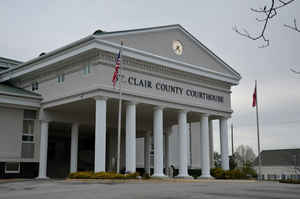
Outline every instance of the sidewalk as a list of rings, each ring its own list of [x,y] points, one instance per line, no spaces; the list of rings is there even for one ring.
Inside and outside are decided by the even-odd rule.
[[[261,183],[255,180],[226,180],[206,179],[187,179],[167,178],[163,178],[161,179],[67,179],[63,180],[66,182],[77,183],[75,182],[82,183],[105,183],[109,184],[116,183],[161,183],[209,183],[207,182],[214,183],[224,182],[229,183]]]

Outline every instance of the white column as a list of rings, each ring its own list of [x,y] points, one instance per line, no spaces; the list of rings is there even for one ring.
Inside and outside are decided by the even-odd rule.
[[[163,157],[163,108],[161,107],[155,107],[154,109],[153,128],[154,149],[154,172],[153,176],[156,177],[164,177],[163,170],[163,162],[164,164]]]
[[[126,103],[126,172],[127,172],[131,173],[136,172],[136,104],[132,102],[128,102],[130,103]]]
[[[78,149],[78,139],[79,125],[77,123],[73,123],[72,125],[71,134],[71,153],[70,168],[70,172],[77,172],[77,165]]]
[[[191,134],[190,123],[187,123],[187,162],[188,162],[187,164],[188,168],[190,164],[191,166],[191,158],[192,160],[191,155],[192,155],[191,152]]]
[[[97,97],[95,98],[96,102],[96,107],[95,126],[95,162],[94,171],[96,172],[105,171],[106,150],[106,104],[107,98],[103,97]]]
[[[188,152],[188,148],[187,121],[187,112],[183,110],[180,110],[178,114],[178,125],[179,143],[179,147],[178,145],[179,151],[179,172],[178,177],[181,178],[179,177],[185,178],[183,177],[188,177],[188,167],[187,169],[188,163],[188,158],[187,156]]]
[[[164,158],[165,164],[165,174],[168,175],[168,170],[170,165],[169,164],[170,153],[169,150],[169,139],[170,129],[167,129],[167,130],[164,137],[164,140],[165,144],[164,142],[165,154]]]
[[[149,130],[146,134],[146,136],[144,138],[144,162],[145,172],[149,174],[150,174],[151,163],[150,154],[152,146],[151,145],[151,133]]]
[[[220,121],[220,136],[221,150],[222,168],[225,170],[229,170],[229,158],[228,139],[228,133],[227,118],[221,118]]]
[[[210,171],[209,152],[209,138],[208,119],[208,114],[203,114],[201,115],[200,124],[200,130],[201,154],[201,165],[202,173],[201,178],[211,178]]]
[[[209,155],[210,159],[210,167],[212,168],[216,167],[214,165],[214,150],[213,135],[213,120],[209,120],[209,143],[210,157]]]
[[[48,142],[48,129],[49,125],[48,121],[41,121],[41,126],[40,143],[40,153],[39,170],[39,174],[38,179],[46,179],[47,177],[47,160]]]

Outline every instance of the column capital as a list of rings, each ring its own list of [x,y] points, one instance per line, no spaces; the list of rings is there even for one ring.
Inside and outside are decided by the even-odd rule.
[[[231,118],[232,117],[226,116],[222,116],[221,115],[220,120],[227,120]]]
[[[207,113],[200,113],[200,116],[203,117],[208,117],[211,116]]]
[[[128,105],[138,105],[139,103],[135,101],[126,101],[125,104]]]
[[[153,109],[156,110],[162,110],[166,107],[162,106],[154,106]]]
[[[180,113],[184,113],[186,114],[190,111],[185,109],[181,109],[177,111]]]
[[[104,96],[94,96],[96,97],[92,97],[96,100],[103,100],[107,101],[108,99],[108,97]]]

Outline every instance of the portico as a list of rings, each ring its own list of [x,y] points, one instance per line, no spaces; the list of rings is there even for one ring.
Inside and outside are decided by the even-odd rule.
[[[48,53],[21,65],[10,71],[7,76],[5,72],[0,74],[0,82],[9,81],[21,88],[38,93],[42,99],[37,111],[38,115],[36,128],[37,138],[36,144],[40,157],[33,157],[39,164],[39,178],[45,178],[58,167],[63,169],[59,170],[66,175],[70,172],[85,170],[91,170],[95,172],[116,170],[117,152],[117,139],[119,87],[114,88],[112,82],[112,75],[114,70],[116,57],[121,47],[120,40],[124,43],[121,62],[122,75],[118,79],[122,85],[121,157],[120,163],[122,172],[134,172],[138,169],[143,169],[154,177],[166,177],[168,168],[172,165],[180,171],[178,177],[185,178],[189,177],[187,169],[202,169],[202,178],[210,178],[210,169],[213,165],[213,130],[212,120],[220,120],[220,130],[222,162],[222,166],[225,170],[229,169],[228,154],[228,132],[227,121],[233,112],[231,108],[231,87],[237,85],[241,77],[238,73],[207,48],[180,25],[166,26],[119,32],[107,32],[97,31],[93,34],[69,45]],[[192,124],[196,124],[197,128],[190,128]]]
[[[206,113],[195,112],[183,107],[182,109],[172,108],[165,106],[140,103],[136,101],[125,101],[123,104],[122,124],[121,161],[121,169],[126,172],[136,172],[136,167],[137,163],[136,156],[137,152],[136,143],[136,139],[144,137],[144,166],[145,172],[150,173],[151,163],[150,153],[152,149],[151,144],[154,143],[154,157],[153,168],[154,172],[152,176],[157,177],[167,177],[166,169],[171,165],[166,164],[170,158],[167,149],[169,144],[168,139],[170,133],[178,133],[178,152],[178,160],[179,178],[186,178],[190,177],[188,173],[188,156],[189,152],[188,143],[189,138],[188,123],[193,122],[200,122],[200,139],[198,141],[201,148],[199,156],[201,160],[202,178],[211,178],[210,173],[211,164],[210,131],[212,123],[209,118],[213,116]],[[78,171],[78,159],[82,159],[82,152],[78,148],[80,144],[80,135],[88,134],[83,126],[89,125],[95,131],[89,133],[91,138],[94,151],[89,152],[94,155],[90,162],[93,164],[93,171],[97,172],[104,171],[116,171],[116,150],[117,144],[116,139],[117,114],[118,100],[113,98],[101,96],[94,97],[78,101],[49,108],[42,113],[48,120],[41,121],[41,137],[40,154],[41,158],[39,174],[39,178],[47,178],[47,153],[49,129],[49,124],[69,121],[70,145],[70,151],[69,172],[74,172]],[[227,169],[226,165],[229,165],[228,158],[228,149],[226,152],[226,143],[227,131],[226,118],[220,118],[220,130],[222,149],[222,168]],[[173,132],[172,131],[174,125],[178,125],[178,129]],[[71,115],[77,115],[81,117],[75,119]],[[165,136],[165,143],[163,137],[163,136]],[[80,170],[85,169],[81,167]]]

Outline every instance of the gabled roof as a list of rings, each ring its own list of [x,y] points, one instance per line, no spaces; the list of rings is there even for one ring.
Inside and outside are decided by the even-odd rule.
[[[179,24],[175,24],[171,25],[161,26],[154,27],[142,28],[138,29],[134,29],[118,31],[107,32],[100,30],[95,31],[93,35],[97,37],[98,38],[109,36],[119,35],[130,34],[134,34],[138,33],[155,31],[173,28],[174,29],[176,28],[181,30],[183,32],[192,40],[209,54],[213,57],[226,68],[233,73],[236,77],[236,78],[240,80],[241,79],[241,75],[224,61],[208,48],[195,37]]]
[[[0,70],[5,70],[13,67],[17,67],[16,66],[21,64],[22,62],[15,60],[2,57],[0,57]]]
[[[72,53],[69,53],[71,49],[78,53],[84,51],[82,50],[97,48],[104,49],[111,52],[116,52],[116,50],[120,48],[120,45],[107,42],[103,40],[99,39],[103,36],[134,33],[146,31],[156,31],[166,29],[179,29],[184,32],[187,36],[200,46],[209,54],[230,72],[231,75],[223,74],[218,72],[194,65],[188,64],[150,53],[127,47],[124,46],[123,50],[125,57],[127,52],[131,55],[138,55],[142,60],[146,60],[151,62],[156,61],[157,63],[165,65],[169,67],[184,69],[188,72],[202,75],[229,83],[233,85],[237,85],[242,76],[211,51],[181,26],[177,24],[174,25],[162,26],[147,28],[129,30],[108,32],[104,32],[100,30],[94,32],[94,34],[47,53],[45,55],[37,57],[21,64],[16,67],[4,71],[0,71],[0,82],[4,82],[10,79],[12,79],[32,71],[40,69],[46,66],[55,61],[63,59],[63,57],[71,56]],[[78,46],[86,46],[86,49],[78,50]],[[33,66],[29,69],[22,69],[28,66]],[[62,55],[69,54],[65,56],[56,56],[58,55]],[[49,60],[53,58],[50,62]]]
[[[276,150],[266,150],[261,152],[262,166],[300,166],[300,149],[280,149]],[[256,166],[258,166],[258,158],[255,159],[254,164]]]
[[[0,94],[15,96],[22,97],[34,98],[38,98],[42,99],[41,95],[30,91],[13,86],[1,83],[0,86]]]

